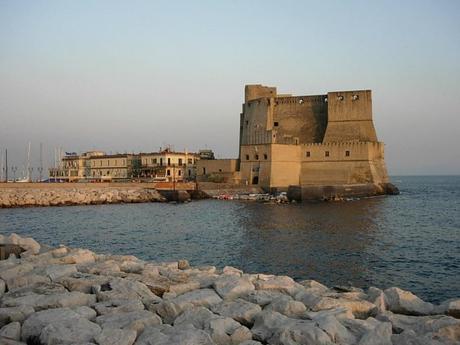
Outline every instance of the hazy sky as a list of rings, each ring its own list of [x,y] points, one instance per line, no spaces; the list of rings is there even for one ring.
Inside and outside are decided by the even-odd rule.
[[[32,142],[33,166],[37,166],[39,143],[43,141],[47,160],[52,161],[54,147],[61,146],[67,151],[102,149],[108,151],[154,151],[169,143],[176,149],[197,150],[206,146],[213,149],[219,157],[237,157],[239,118],[245,83],[260,83],[278,87],[279,93],[318,94],[329,91],[353,89],[372,89],[374,117],[378,138],[386,143],[386,161],[391,174],[460,174],[460,1],[151,1],[0,1],[0,148],[9,147],[10,164],[22,165],[28,141]]]

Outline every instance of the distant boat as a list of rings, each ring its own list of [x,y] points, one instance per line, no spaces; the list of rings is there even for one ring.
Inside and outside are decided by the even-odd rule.
[[[27,175],[24,178],[16,180],[17,183],[27,183],[32,182],[32,180],[30,174],[30,158],[31,146],[31,142],[29,142],[28,145],[27,161],[26,172]]]

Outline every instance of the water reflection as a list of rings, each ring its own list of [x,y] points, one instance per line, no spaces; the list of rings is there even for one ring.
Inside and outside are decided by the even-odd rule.
[[[378,229],[375,220],[382,206],[383,199],[369,199],[350,203],[330,204],[272,205],[246,204],[240,213],[238,225],[244,230],[244,244],[241,250],[241,265],[246,270],[254,272],[261,269],[268,273],[287,274],[293,277],[301,279],[310,278],[324,281],[324,272],[328,272],[327,284],[342,284],[348,281],[357,285],[366,285],[368,264],[371,255],[367,249],[375,240]]]

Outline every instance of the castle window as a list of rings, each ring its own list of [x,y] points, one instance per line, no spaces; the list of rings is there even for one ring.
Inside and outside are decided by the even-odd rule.
[[[249,160],[249,155],[246,155],[246,160]]]
[[[310,151],[307,151],[306,153],[306,157],[310,157]]]
[[[181,176],[181,170],[178,170],[178,176]]]
[[[267,160],[268,159],[268,155],[266,154],[264,154],[264,159]]]
[[[222,169],[219,169],[219,172],[222,172]]]
[[[259,160],[259,156],[257,153],[255,156],[255,160]]]
[[[344,99],[345,98],[341,95],[337,97],[338,100],[343,101]]]
[[[279,122],[274,122],[274,127],[278,127],[279,126]]]
[[[329,151],[325,151],[325,157],[329,157]]]
[[[167,176],[170,176],[171,174],[169,168],[167,171]]]
[[[355,101],[359,99],[359,95],[353,95],[352,98],[353,101]]]
[[[350,151],[346,150],[348,151],[345,151],[345,156],[348,157],[350,156]]]
[[[247,127],[248,125],[248,121],[246,119],[245,123]]]
[[[299,101],[299,104],[303,104],[304,102],[303,98],[302,100],[301,98]]]
[[[324,99],[324,103],[327,103],[328,102],[328,98],[326,96]]]

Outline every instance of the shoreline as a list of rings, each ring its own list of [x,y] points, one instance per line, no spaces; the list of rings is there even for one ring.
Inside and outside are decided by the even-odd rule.
[[[117,340],[119,344],[135,345],[160,344],[301,344],[454,344],[460,340],[460,298],[435,305],[424,301],[407,291],[394,287],[383,290],[374,287],[364,290],[349,286],[327,287],[313,280],[294,281],[291,277],[262,274],[247,274],[236,268],[227,266],[220,270],[213,266],[192,267],[186,260],[171,262],[148,262],[129,255],[97,254],[86,249],[75,249],[63,246],[53,248],[41,245],[32,239],[13,235],[0,236],[3,254],[13,250],[20,251],[21,258],[11,257],[0,262],[0,344],[64,344],[71,343],[112,344]]]

